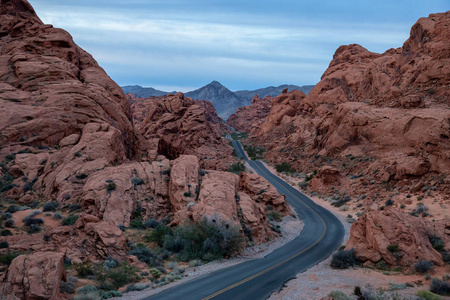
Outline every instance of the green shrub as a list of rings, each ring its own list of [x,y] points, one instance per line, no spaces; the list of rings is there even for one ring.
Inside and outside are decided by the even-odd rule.
[[[275,165],[275,168],[277,172],[283,172],[290,173],[295,172],[295,169],[292,168],[291,165],[285,162],[283,162],[283,163]]]
[[[197,259],[196,259],[189,261],[189,267],[192,267],[201,266],[202,264],[201,260]]]
[[[89,285],[87,285],[76,290],[77,295],[76,295],[74,299],[77,300],[95,300],[102,299],[104,293],[102,290],[98,290],[95,286]]]
[[[0,256],[0,264],[4,265],[9,266],[13,260],[17,257],[23,253],[17,252],[12,252],[8,250],[6,253],[1,253]]]
[[[75,177],[80,180],[82,180],[88,177],[88,175],[84,173],[79,173],[81,174],[76,174]]]
[[[437,278],[433,278],[430,288],[430,291],[436,294],[447,296],[450,296],[450,283],[446,281],[442,281]]]
[[[144,222],[144,226],[148,228],[156,228],[159,224],[159,222],[157,220],[153,219],[148,219]]]
[[[74,215],[70,214],[70,215],[62,219],[64,220],[61,221],[61,225],[66,226],[75,224],[76,220],[77,222],[78,216],[79,215]]]
[[[166,250],[171,251],[177,254],[178,259],[185,261],[196,259],[201,259],[209,261],[231,255],[243,248],[244,240],[239,231],[239,229],[216,217],[217,218],[209,220],[205,218],[197,223],[189,223],[185,225],[177,227],[172,234],[165,237],[163,246]]]
[[[252,160],[256,160],[263,159],[264,155],[264,154],[266,151],[266,149],[260,146],[254,146],[246,144],[243,145],[243,146],[248,155]]]
[[[111,257],[107,257],[103,263],[103,268],[106,269],[111,269],[117,267],[119,264],[119,262],[115,259]]]
[[[143,229],[145,228],[141,217],[137,217],[139,218],[136,218],[130,222],[130,227],[136,229]]]
[[[156,255],[149,249],[145,247],[136,247],[126,254],[129,255],[135,255],[141,261],[147,263],[150,267],[161,266],[162,262],[160,258]]]
[[[245,164],[242,162],[238,162],[233,164],[232,164],[228,167],[227,171],[230,172],[234,173],[239,175],[240,173],[245,171]]]
[[[87,262],[88,263],[73,264],[73,267],[79,277],[84,278],[91,275],[95,275],[94,267],[93,267],[91,263]]]
[[[33,224],[29,226],[27,230],[27,233],[32,234],[40,232],[42,229],[39,225],[35,224]]]
[[[67,282],[61,281],[60,288],[60,293],[64,293],[73,294],[75,293],[75,285],[73,283],[69,282]]]
[[[431,235],[429,238],[429,240],[432,245],[434,249],[440,252],[443,252],[444,250],[445,245],[443,241],[439,237],[435,235]]]
[[[432,270],[434,266],[434,265],[432,262],[424,260],[420,260],[413,265],[413,266],[416,272],[421,273],[423,274],[428,272]]]
[[[58,206],[58,203],[56,202],[48,202],[44,204],[43,211],[46,212],[52,211],[52,212],[57,210]]]
[[[443,299],[439,296],[429,291],[425,290],[421,290],[417,292],[417,296],[426,300],[440,300]]]
[[[131,180],[131,181],[134,185],[135,187],[139,185],[141,185],[145,183],[144,180],[140,179],[142,178],[137,177],[133,177]]]
[[[2,229],[0,232],[0,236],[11,236],[13,235],[11,231],[7,229]]]
[[[4,223],[4,226],[8,228],[13,228],[14,226],[14,221],[11,217],[11,219],[7,219]]]
[[[125,291],[126,292],[136,291],[140,291],[145,289],[149,287],[149,285],[144,283],[138,283],[136,284],[132,284],[127,287]]]
[[[126,262],[122,262],[119,267],[112,269],[108,269],[104,276],[105,280],[110,283],[117,289],[125,285],[136,281],[139,279],[139,275],[137,273],[137,269],[133,266]]]
[[[158,246],[162,247],[164,243],[165,236],[170,235],[172,234],[172,230],[170,227],[160,223],[148,234],[144,237],[145,241],[150,242],[154,242],[158,244]]]
[[[350,300],[350,299],[346,294],[341,291],[333,291],[327,295],[332,298],[334,300]]]
[[[151,268],[149,271],[153,278],[157,279],[158,278],[162,275],[162,272],[159,270],[155,268]]]
[[[333,253],[332,260],[330,265],[332,268],[339,269],[346,269],[355,265],[359,262],[357,258],[355,253],[356,253],[354,249],[349,249],[351,250],[345,250],[339,251],[334,254]]]
[[[0,242],[0,249],[9,248],[9,243],[7,241],[4,241]]]
[[[397,244],[392,244],[387,246],[387,250],[392,253],[400,251],[399,250],[399,245]]]
[[[109,291],[105,292],[102,298],[103,299],[108,299],[116,297],[122,297],[122,293],[121,293],[117,291]]]
[[[115,190],[117,186],[114,182],[115,181],[109,180],[105,181],[107,182],[106,185],[106,190],[110,192],[111,191]]]

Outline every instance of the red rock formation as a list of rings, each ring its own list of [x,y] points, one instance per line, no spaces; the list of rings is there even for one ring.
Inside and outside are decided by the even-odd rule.
[[[382,54],[371,53],[359,45],[340,46],[321,80],[306,97],[298,96],[289,93],[278,96],[268,116],[253,140],[268,149],[265,158],[274,163],[289,162],[298,170],[311,171],[335,159],[332,165],[345,174],[360,174],[370,181],[396,183],[400,180],[408,180],[403,186],[414,186],[421,180],[431,185],[431,177],[450,173],[450,112],[449,107],[450,91],[447,87],[450,83],[450,44],[445,42],[450,38],[450,11],[420,19],[411,29],[411,36],[401,48],[389,50]],[[445,179],[438,181],[438,189],[448,195],[450,187]],[[356,157],[358,164],[346,162],[349,156]],[[289,96],[296,101],[288,101]]]
[[[346,249],[356,249],[356,255],[364,261],[369,261],[376,263],[382,259],[390,265],[398,265],[410,267],[416,262],[420,260],[432,261],[435,265],[444,265],[441,254],[434,249],[429,241],[429,237],[435,235],[445,242],[445,250],[450,250],[450,233],[448,229],[450,226],[449,220],[443,220],[435,222],[424,220],[396,210],[392,208],[388,208],[383,211],[370,211],[356,221],[351,228],[351,235],[346,247]],[[397,253],[392,253],[387,249],[389,245],[398,245],[398,249]]]
[[[52,252],[38,252],[28,255],[21,255],[15,258],[0,280],[4,283],[0,285],[1,295],[7,299],[65,299],[59,290],[61,281],[66,279],[66,272],[64,266],[64,254]]]
[[[138,144],[129,115],[129,104],[119,86],[109,78],[105,72],[89,54],[75,44],[67,32],[42,23],[28,2],[18,1],[2,1],[0,8],[0,133],[0,156],[4,156],[21,150],[27,154],[18,155],[17,160],[9,165],[16,177],[24,175],[31,181],[40,175],[39,181],[34,185],[34,189],[40,191],[46,198],[61,199],[61,194],[72,190],[74,198],[78,196],[82,185],[74,183],[76,173],[82,171],[88,174],[99,168],[119,163],[133,157],[138,150]],[[27,192],[17,187],[14,198],[28,197]],[[14,183],[21,187],[26,183],[17,179]]]
[[[245,226],[252,231],[253,242],[258,243],[264,242],[269,238],[278,236],[274,232],[266,230],[269,226],[266,214],[271,210],[277,211],[281,217],[290,214],[290,210],[285,201],[285,197],[279,194],[274,187],[259,175],[243,172],[240,177],[232,173],[217,171],[204,171],[200,172],[198,159],[194,156],[188,155],[183,155],[174,161],[171,173],[170,196],[174,217],[173,224],[183,224],[187,219],[197,222],[205,218],[217,218],[240,227]]]
[[[229,164],[234,161],[232,157],[233,150],[228,141],[221,137],[221,128],[220,123],[212,123],[217,120],[212,116],[212,112],[205,112],[205,104],[199,105],[195,101],[190,98],[185,98],[181,92],[174,95],[131,100],[131,105],[137,120],[136,127],[150,142],[150,149],[155,149],[151,155],[161,154],[171,159],[175,159],[183,154],[189,154],[196,155],[201,161],[202,167],[206,169],[226,169]],[[208,115],[212,121],[207,120]]]
[[[258,131],[261,125],[264,121],[266,117],[269,113],[273,99],[273,97],[269,96],[262,98],[262,99],[255,95],[252,100],[250,106],[245,106],[241,107],[233,114],[227,119],[226,124],[241,132],[248,132],[252,134]]]

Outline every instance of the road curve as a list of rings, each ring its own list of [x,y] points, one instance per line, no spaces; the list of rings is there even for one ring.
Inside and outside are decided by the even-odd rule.
[[[242,147],[238,141],[232,140],[233,146],[238,156],[248,162],[253,169],[275,186],[280,194],[286,195],[286,199],[297,212],[304,222],[304,229],[298,237],[263,258],[252,260],[224,269],[214,272],[165,290],[160,293],[144,299],[155,300],[162,299],[166,300],[215,299],[266,299],[275,291],[279,290],[285,282],[330,256],[332,252],[340,246],[344,236],[344,228],[341,222],[331,212],[316,204],[309,198],[269,171],[261,162],[248,160]]]

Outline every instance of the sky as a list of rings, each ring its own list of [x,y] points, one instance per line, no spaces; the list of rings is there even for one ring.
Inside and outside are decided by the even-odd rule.
[[[408,38],[411,27],[421,17],[425,17],[432,13],[443,12],[450,9],[450,0],[407,0],[349,1],[252,0],[126,0],[29,0],[43,22],[67,30],[79,46],[91,53],[112,79],[120,85],[139,85],[167,91],[190,91],[216,80],[232,90],[251,90],[264,87],[285,84],[308,85],[317,83],[329,64],[336,49],[341,45],[357,43],[371,51],[381,53],[391,48],[401,47],[404,41]]]

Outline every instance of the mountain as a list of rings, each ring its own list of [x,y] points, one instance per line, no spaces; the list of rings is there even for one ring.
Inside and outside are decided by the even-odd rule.
[[[186,97],[190,97],[196,100],[206,100],[211,101],[216,109],[217,113],[222,119],[226,119],[240,107],[245,105],[244,101],[233,92],[221,84],[217,81],[212,81],[212,82],[203,87],[185,94]]]
[[[234,92],[224,86],[217,81],[212,81],[212,82],[196,90],[185,93],[185,97],[190,97],[196,100],[206,100],[212,102],[219,116],[220,117],[225,120],[232,114],[236,112],[239,107],[250,105],[252,100],[253,96],[257,95],[261,98],[268,96],[276,97],[285,89],[289,89],[287,91],[298,90],[308,94],[314,86],[312,85],[301,86],[293,85],[281,85],[277,87],[272,86],[255,90],[242,90]],[[169,94],[169,92],[160,91],[150,87],[146,88],[137,85],[131,86],[123,86],[122,89],[126,95],[128,92],[136,97],[141,97],[145,98],[153,96],[161,96]],[[171,92],[175,94],[177,92]]]
[[[281,85],[277,87],[272,86],[255,90],[244,90],[236,91],[235,94],[242,99],[249,102],[245,105],[250,105],[253,96],[257,95],[261,98],[268,96],[276,97],[281,94],[283,90],[288,89],[288,92],[295,90],[301,91],[306,94],[310,92],[315,85],[296,86],[298,85],[288,85],[284,84],[286,85]]]
[[[144,88],[144,87],[137,85],[131,85],[127,86],[123,86],[121,87],[124,93],[126,94],[130,93],[136,97],[140,97],[145,98],[153,96],[163,96],[169,94],[169,92],[162,91],[149,87]],[[177,93],[175,92],[177,91],[170,92],[174,94]]]

